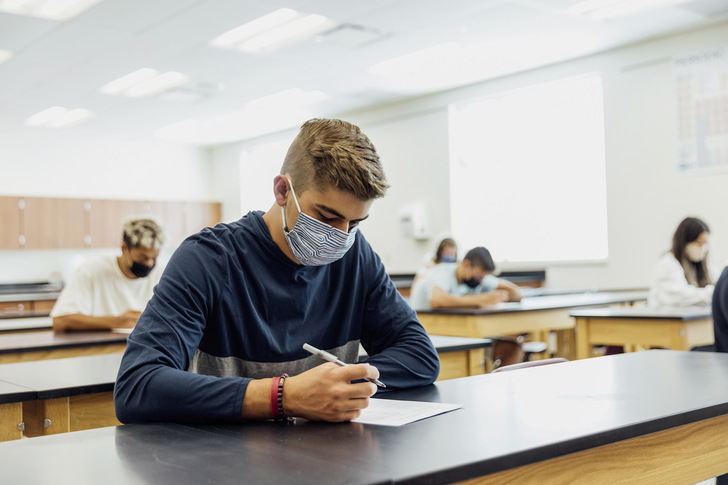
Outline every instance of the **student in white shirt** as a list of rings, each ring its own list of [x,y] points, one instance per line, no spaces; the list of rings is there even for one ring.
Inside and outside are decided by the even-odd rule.
[[[696,217],[688,217],[679,224],[674,234],[671,250],[661,257],[656,266],[654,280],[648,296],[648,305],[652,307],[687,306],[707,306],[711,304],[714,286],[718,275],[716,269],[709,265],[707,261],[710,231],[706,223]]]
[[[126,221],[123,227],[123,241],[121,245],[121,255],[101,255],[89,258],[78,268],[62,291],[51,312],[54,330],[58,332],[73,330],[101,330],[115,328],[133,328],[152,295],[154,286],[159,282],[163,269],[157,265],[157,259],[165,239],[162,227],[155,221],[149,218],[135,218]]]

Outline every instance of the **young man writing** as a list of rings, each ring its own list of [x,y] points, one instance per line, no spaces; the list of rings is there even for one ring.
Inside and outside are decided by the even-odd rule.
[[[165,240],[165,235],[161,226],[155,221],[147,217],[128,219],[123,225],[122,233],[121,256],[105,255],[89,258],[78,268],[62,291],[51,312],[54,330],[58,332],[76,330],[108,330],[112,328],[129,328],[134,327],[164,270],[156,265],[160,250]]]
[[[374,199],[384,196],[387,185],[378,155],[368,138],[355,126],[339,120],[311,120],[304,124],[288,151],[280,174],[274,178],[274,203],[267,213],[251,212],[238,221],[206,229],[185,241],[175,253],[135,331],[130,336],[115,388],[116,413],[122,422],[161,421],[237,421],[297,416],[315,420],[344,421],[358,417],[378,387],[364,379],[381,379],[390,389],[432,384],[439,372],[439,361],[432,344],[413,312],[395,289],[379,259],[358,230],[358,224],[367,218]],[[303,349],[304,342],[331,353],[351,366],[343,367],[324,362]],[[365,363],[356,364],[360,342],[370,356]]]
[[[415,282],[410,295],[410,303],[415,310],[426,310],[438,308],[457,308],[478,307],[496,304],[503,301],[521,301],[522,295],[518,287],[509,281],[503,280],[491,275],[495,268],[495,264],[489,251],[483,247],[476,247],[468,252],[461,263],[441,263],[428,270],[426,274]]]

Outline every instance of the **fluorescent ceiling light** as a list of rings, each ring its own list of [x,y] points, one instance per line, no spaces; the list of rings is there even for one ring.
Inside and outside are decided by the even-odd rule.
[[[13,52],[0,49],[0,64],[2,64],[11,58],[14,54]]]
[[[66,21],[79,15],[101,1],[102,0],[0,0],[0,11],[16,14],[61,21]]]
[[[572,14],[582,15],[598,19],[604,19],[621,17],[633,15],[660,8],[692,2],[693,0],[585,0],[567,9],[566,12]]]
[[[101,92],[106,94],[121,95],[132,97],[150,97],[177,87],[190,81],[189,77],[178,72],[173,71],[163,72],[148,68],[142,68],[115,80],[105,85],[101,88]]]
[[[268,109],[291,108],[307,106],[321,101],[327,98],[326,94],[318,90],[306,91],[300,88],[294,88],[253,100],[246,104],[246,107],[252,109]]]
[[[209,43],[214,46],[256,53],[270,51],[305,39],[340,26],[338,22],[323,16],[314,14],[308,15],[286,8],[282,8],[264,16],[222,34]]]
[[[94,117],[95,113],[86,109],[77,108],[71,109],[59,106],[55,106],[34,114],[25,121],[26,126],[38,127],[57,128],[66,128]]]

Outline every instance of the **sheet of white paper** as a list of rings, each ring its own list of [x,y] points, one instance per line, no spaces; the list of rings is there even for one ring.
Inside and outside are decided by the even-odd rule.
[[[451,411],[462,407],[462,404],[453,404],[397,400],[381,399],[370,399],[368,407],[361,412],[360,416],[352,421],[360,423],[381,425],[388,426],[399,426]]]

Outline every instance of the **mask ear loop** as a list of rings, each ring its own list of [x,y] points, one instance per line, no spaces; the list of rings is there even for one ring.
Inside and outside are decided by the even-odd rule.
[[[294,201],[299,212],[299,214],[302,212],[299,204],[294,190],[290,178],[286,177],[287,181],[288,180],[291,191],[294,197]],[[287,227],[286,217],[285,212],[285,206],[281,206],[282,215],[282,219],[284,232],[288,233],[289,231]]]
[[[300,206],[299,204],[291,181],[290,178],[286,177],[289,183],[291,191],[294,197],[294,201],[299,212],[300,214],[301,210]]]

